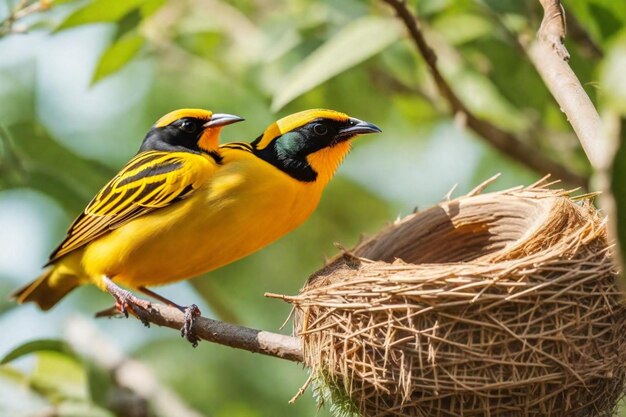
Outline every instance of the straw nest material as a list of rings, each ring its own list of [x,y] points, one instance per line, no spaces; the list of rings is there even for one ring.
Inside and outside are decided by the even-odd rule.
[[[366,416],[590,416],[611,415],[623,391],[626,373],[626,309],[621,293],[615,283],[616,269],[610,258],[603,218],[588,201],[573,201],[564,190],[549,190],[544,183],[485,195],[477,191],[404,218],[335,260],[311,277],[298,296],[286,298],[296,307],[295,332],[303,339],[305,363],[346,410]]]

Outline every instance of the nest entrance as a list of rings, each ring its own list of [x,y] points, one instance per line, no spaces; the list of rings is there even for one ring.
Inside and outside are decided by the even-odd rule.
[[[502,253],[510,253],[510,248],[532,234],[545,223],[547,213],[551,212],[556,201],[552,199],[528,199],[512,196],[494,202],[490,195],[476,197],[466,205],[466,200],[461,199],[438,205],[405,220],[356,249],[359,256],[371,260],[391,263],[398,259],[411,264],[427,264],[465,262],[495,257]]]
[[[589,202],[573,203],[565,192],[533,187],[463,197],[404,218],[314,274],[298,296],[287,298],[296,308],[295,331],[303,340],[305,363],[354,409],[364,416],[591,416],[610,415],[623,392],[626,375],[626,304],[615,282],[617,272],[611,260],[602,218]]]

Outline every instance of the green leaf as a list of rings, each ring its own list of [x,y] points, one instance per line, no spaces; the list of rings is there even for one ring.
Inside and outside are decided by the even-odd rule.
[[[85,370],[80,360],[74,356],[63,353],[47,350],[36,353],[37,360],[35,367],[30,377],[31,388],[52,402],[56,403],[67,400],[78,401],[83,401],[88,400],[87,380]]]
[[[87,3],[84,7],[80,8],[71,14],[57,27],[57,31],[59,31],[81,25],[93,23],[112,22],[118,21],[135,9],[141,6],[147,0],[95,0]]]
[[[419,11],[419,15],[423,17],[429,17],[438,13],[444,12],[447,9],[453,6],[454,2],[453,0],[413,0],[409,5],[415,10]]]
[[[4,379],[8,380],[12,382],[22,384],[27,382],[27,377],[24,372],[15,368],[6,366],[0,366],[0,383]]]
[[[223,36],[218,32],[214,32],[202,31],[204,32],[182,33],[175,38],[176,43],[189,52],[200,57],[209,58],[213,55],[217,48],[221,44]]]
[[[433,23],[433,29],[440,33],[445,37],[447,41],[455,45],[462,44],[491,34],[494,30],[492,23],[486,18],[477,14],[465,13],[457,13],[453,14],[446,14],[436,19]]]
[[[611,48],[607,52],[606,57],[603,63],[601,72],[602,78],[601,84],[610,88],[603,88],[603,97],[606,104],[618,111],[623,115],[626,115],[626,85],[623,81],[624,68],[626,67],[626,30],[623,30],[615,39],[611,44]]]
[[[109,46],[102,55],[98,63],[92,79],[93,84],[118,71],[126,65],[139,52],[145,41],[142,36],[134,32],[127,34]]]
[[[623,27],[626,20],[626,2],[610,0],[588,0],[584,1],[570,1],[566,6],[567,11],[573,14],[579,23],[601,47],[604,40],[612,37],[619,29]]]
[[[614,10],[609,7],[599,4],[589,3],[589,11],[596,22],[603,22],[597,26],[604,40],[609,38],[620,30],[623,22],[617,17]]]
[[[126,35],[136,30],[139,24],[141,23],[142,17],[140,10],[136,9],[125,15],[125,16],[117,22],[116,32],[114,36],[114,40],[116,41],[122,38]]]
[[[71,356],[74,356],[72,349],[63,341],[52,339],[40,339],[34,341],[28,342],[19,346],[11,351],[0,360],[0,365],[3,365],[21,357],[37,352],[44,351],[52,351],[57,352]]]
[[[140,8],[140,12],[143,18],[149,17],[161,8],[166,2],[166,0],[145,0]]]
[[[103,407],[107,407],[110,391],[115,385],[113,378],[110,372],[100,367],[96,364],[88,360],[85,365],[87,376],[89,395],[92,402],[97,405]]]
[[[271,110],[276,111],[294,99],[316,87],[329,79],[377,54],[399,39],[402,33],[402,29],[394,19],[370,16],[358,19],[351,23],[312,53],[288,75],[286,80],[274,94]]]

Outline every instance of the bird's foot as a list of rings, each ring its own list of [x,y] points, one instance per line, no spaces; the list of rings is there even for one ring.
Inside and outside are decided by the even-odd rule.
[[[201,315],[200,309],[194,304],[185,307],[179,305],[164,297],[142,286],[142,287],[137,288],[143,293],[172,307],[174,307],[184,313],[184,324],[181,330],[181,337],[183,337],[191,343],[194,348],[197,347],[200,340],[195,334],[193,330],[193,325],[195,318]]]
[[[123,316],[128,317],[128,309],[132,310],[133,314],[139,318],[142,323],[147,327],[150,327],[150,323],[148,319],[147,310],[142,307],[135,306],[131,307],[127,305],[125,314],[120,309],[116,301],[116,304],[106,309],[99,311],[95,313],[95,317],[98,318],[109,317],[107,318],[115,317],[119,317]]]
[[[182,310],[184,314],[184,324],[181,330],[181,337],[183,337],[191,343],[194,348],[197,347],[200,339],[198,338],[193,329],[193,325],[195,318],[200,316],[201,312],[199,308],[194,303],[188,306],[183,308]]]
[[[150,327],[150,325],[147,312],[152,309],[152,305],[149,301],[141,299],[133,295],[130,291],[123,289],[116,285],[108,278],[106,278],[106,289],[114,298],[116,303],[115,308],[118,312],[123,314],[127,319],[131,311],[146,327]]]
[[[129,315],[129,309],[146,327],[150,327],[147,311],[149,311],[152,307],[151,302],[135,297],[133,294],[126,290],[121,290],[124,292],[121,297],[115,297],[116,301],[115,308],[127,318]]]

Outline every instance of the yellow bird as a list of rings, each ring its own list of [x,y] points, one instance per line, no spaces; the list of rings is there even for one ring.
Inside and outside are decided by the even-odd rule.
[[[65,240],[51,255],[48,269],[39,279],[13,294],[19,303],[34,301],[44,310],[49,309],[74,287],[91,282],[113,296],[120,311],[126,313],[128,307],[141,318],[140,309],[149,307],[149,303],[122,289],[118,285],[138,290],[160,300],[176,305],[150,291],[145,287],[171,283],[207,272],[239,259],[267,245],[302,224],[316,208],[324,189],[349,151],[352,139],[359,134],[381,132],[377,126],[331,110],[314,109],[290,115],[270,125],[257,139],[250,143],[230,143],[217,147],[217,137],[222,126],[242,119],[232,116],[182,110],[163,116],[147,135],[138,154],[97,195],[72,225]],[[184,308],[186,321],[183,333],[194,345],[197,341],[190,330],[194,316],[200,312],[193,305]]]

